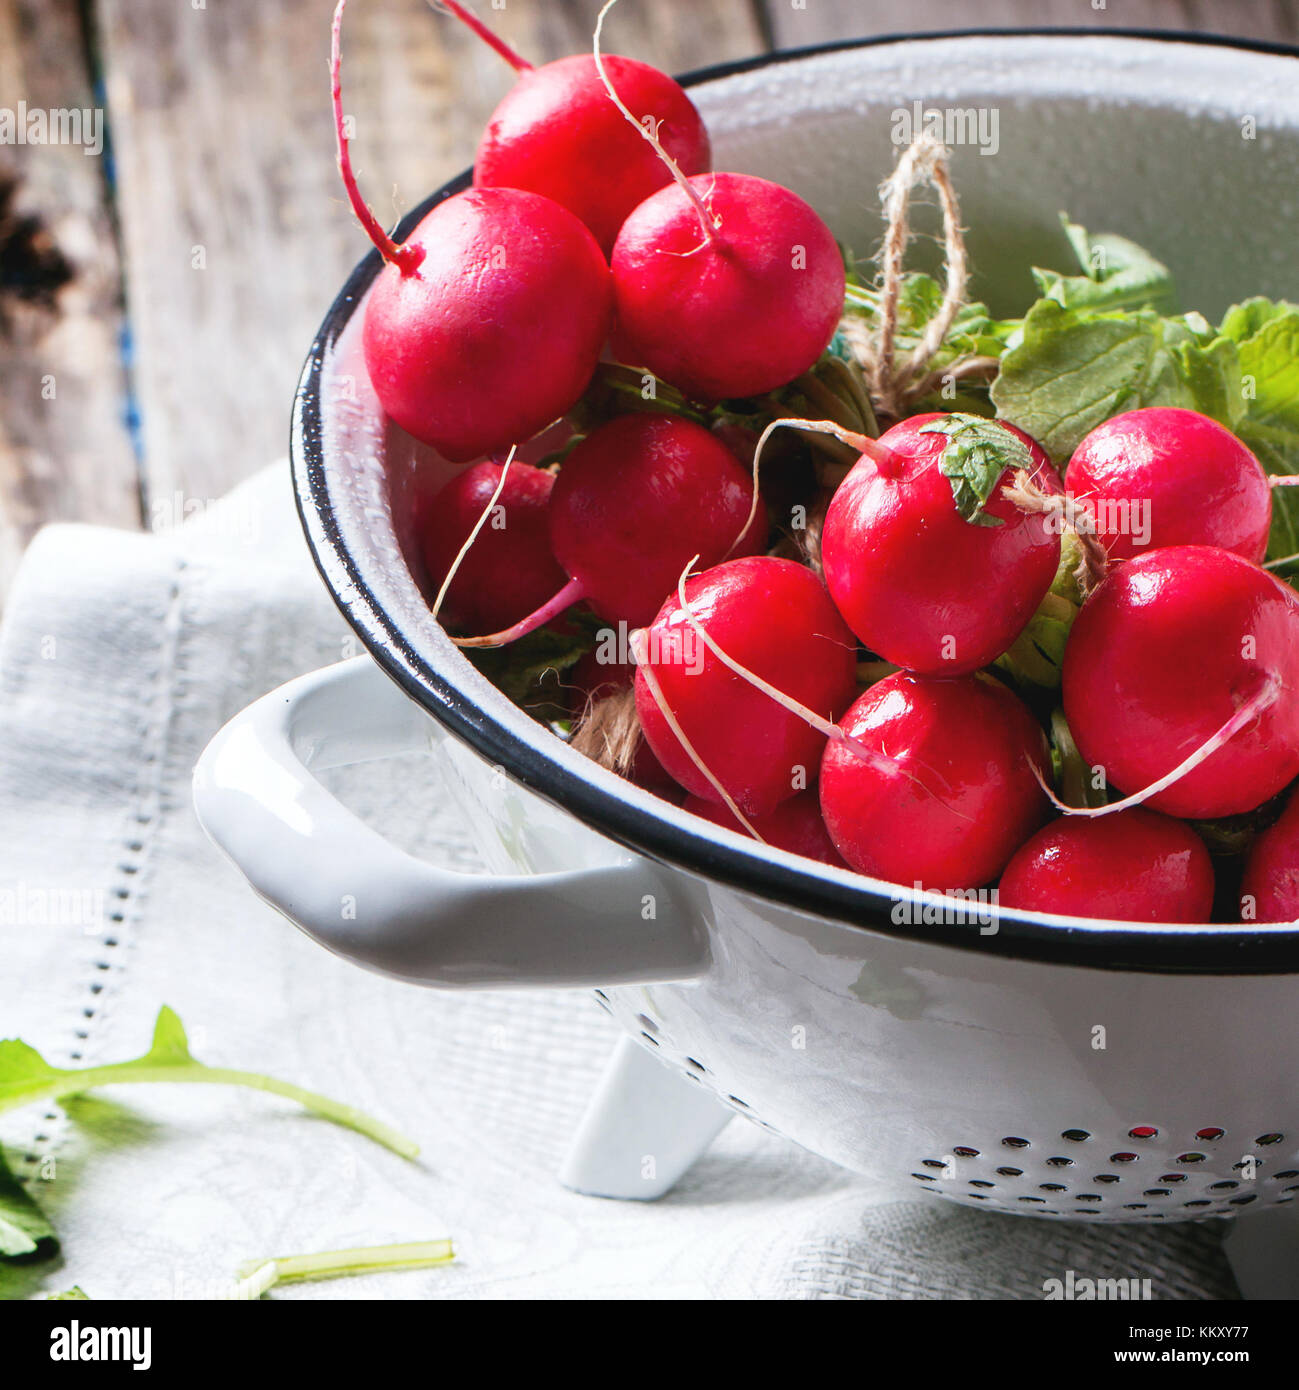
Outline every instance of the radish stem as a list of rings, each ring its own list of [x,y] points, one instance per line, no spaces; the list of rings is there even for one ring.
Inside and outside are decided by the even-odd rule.
[[[507,62],[517,72],[522,73],[534,70],[534,65],[523,58],[465,7],[455,0],[428,0],[430,7],[437,11],[446,11],[459,20]]]
[[[812,421],[790,417],[783,417],[770,422],[760,436],[754,451],[752,470],[753,489],[750,510],[741,529],[727,554],[733,553],[753,523],[759,507],[759,479],[761,455],[771,435],[779,428],[786,427],[813,433],[832,436],[875,462],[886,475],[891,467],[893,457],[890,450],[875,440],[846,428],[831,420]]]
[[[381,255],[404,274],[412,273],[424,258],[422,246],[399,246],[385,230],[361,195],[351,164],[341,93],[341,27],[347,0],[338,0],[333,20],[331,43],[331,69],[332,101],[337,147],[337,164],[354,214]]]
[[[523,637],[540,628],[586,596],[585,586],[579,579],[571,579],[550,600],[532,613],[510,627],[496,633],[476,637],[451,639],[456,646],[463,648],[486,648],[502,646]]]
[[[257,1300],[278,1283],[351,1276],[374,1272],[435,1267],[450,1263],[455,1259],[453,1243],[448,1239],[380,1246],[358,1247],[244,1262],[237,1271],[238,1284],[228,1297],[234,1301]]]

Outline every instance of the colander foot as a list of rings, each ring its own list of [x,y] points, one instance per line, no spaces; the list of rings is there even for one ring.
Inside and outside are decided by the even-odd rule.
[[[688,1083],[628,1037],[619,1041],[575,1135],[558,1177],[564,1186],[587,1195],[628,1200],[655,1200],[669,1191],[702,1154],[734,1113],[701,1087]]]

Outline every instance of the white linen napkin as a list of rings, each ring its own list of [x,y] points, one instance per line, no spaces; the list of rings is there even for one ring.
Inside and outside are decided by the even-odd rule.
[[[0,1297],[79,1285],[93,1298],[213,1297],[229,1289],[236,1266],[251,1258],[451,1235],[459,1258],[446,1268],[280,1288],[271,1297],[500,1298],[1041,1298],[1046,1278],[1150,1278],[1155,1298],[1233,1297],[1236,1290],[1221,1250],[1222,1222],[1154,1228],[1047,1223],[939,1203],[888,1202],[863,1181],[737,1119],[674,1192],[656,1204],[610,1202],[567,1193],[553,1175],[615,1035],[587,992],[431,992],[373,977],[315,947],[259,902],[205,839],[190,808],[193,761],[223,721],[284,679],[359,652],[312,567],[293,509],[286,465],[276,464],[179,529],[140,535],[82,526],[53,526],[36,537],[16,580],[0,632],[0,891],[29,904],[74,891],[103,908],[86,927],[9,920],[0,926],[0,1036],[22,1036],[58,1065],[90,1065],[139,1055],[161,1003],[177,1008],[202,1061],[269,1072],[373,1112],[420,1142],[422,1157],[410,1163],[270,1096],[215,1087],[131,1086],[0,1116],[0,1139],[59,1229],[62,1265],[0,1266]],[[334,783],[352,807],[414,852],[467,869],[477,862],[427,760],[418,757],[342,772]]]

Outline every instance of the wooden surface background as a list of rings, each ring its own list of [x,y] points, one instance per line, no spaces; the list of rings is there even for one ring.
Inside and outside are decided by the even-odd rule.
[[[200,505],[286,450],[290,398],[312,331],[366,243],[344,207],[334,165],[326,73],[332,0],[0,0],[0,108],[101,107],[111,150],[95,159],[76,146],[0,146],[0,175],[19,178],[12,211],[39,219],[38,249],[74,272],[49,309],[6,298],[0,318],[0,599],[31,533],[49,520],[86,520],[136,528],[168,523],[186,506]],[[675,71],[786,47],[875,33],[1014,25],[1190,29],[1299,43],[1298,0],[656,0],[624,0],[609,22],[609,46]],[[346,26],[345,91],[357,124],[354,152],[363,189],[388,221],[471,161],[478,131],[512,79],[508,66],[425,0],[352,0]],[[600,0],[477,0],[477,10],[525,55],[537,62],[587,47]],[[13,224],[0,214],[0,257],[16,255]]]

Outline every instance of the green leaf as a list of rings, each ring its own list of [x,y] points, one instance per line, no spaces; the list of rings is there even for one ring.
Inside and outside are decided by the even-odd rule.
[[[699,423],[706,423],[707,413],[687,400],[681,392],[637,365],[607,362],[599,364],[583,396],[567,414],[576,427],[576,437],[570,443],[610,419],[631,412],[668,413]]]
[[[1111,234],[1092,235],[1061,213],[1061,221],[1083,274],[1070,276],[1034,267],[1033,274],[1041,295],[1069,308],[1115,309],[1124,308],[1169,308],[1175,293],[1171,274],[1166,267],[1142,247],[1123,237]]]
[[[90,1301],[88,1296],[77,1284],[68,1290],[47,1295],[46,1301]]]
[[[11,1172],[0,1149],[0,1259],[45,1258],[57,1253],[58,1242],[52,1227],[36,1202]]]
[[[1083,603],[1083,596],[1077,577],[1083,554],[1076,532],[1066,530],[1061,539],[1061,556],[1053,583],[1032,617],[1008,650],[993,663],[1019,683],[1046,689],[1058,689],[1061,683],[1064,653],[1073,623]]]
[[[1128,407],[1152,372],[1161,346],[1157,315],[1147,310],[1137,314],[1087,316],[1064,308],[1052,299],[1035,302],[1025,319],[1021,339],[1002,359],[1000,371],[990,391],[1000,417],[1011,421],[1034,437],[1057,463],[1068,459],[1079,441],[1094,427]]]
[[[1241,419],[1238,347],[1228,339],[1214,336],[1199,314],[1164,319],[1152,310],[1101,312],[1067,309],[1050,299],[1037,300],[1024,320],[1022,332],[1004,356],[990,395],[1000,417],[1019,426],[1039,441],[1055,461],[1063,464],[1088,432],[1114,415],[1144,406],[1175,406],[1202,411],[1230,427]]]
[[[79,1069],[63,1069],[50,1066],[35,1049],[17,1039],[0,1041],[0,1113],[29,1103],[58,1101],[107,1084],[176,1082],[236,1085],[275,1094],[294,1101],[323,1118],[363,1134],[404,1157],[415,1158],[419,1147],[396,1131],[360,1111],[294,1085],[262,1074],[204,1065],[192,1056],[182,1023],[173,1010],[164,1006],[159,1012],[150,1049],[142,1057],[126,1062]]]
[[[1205,345],[1192,341],[1177,342],[1169,349],[1175,364],[1179,385],[1175,390],[1179,404],[1189,399],[1190,407],[1234,430],[1246,415],[1246,404],[1242,392],[1242,370],[1239,351],[1235,343],[1223,336]]]
[[[1271,475],[1299,474],[1299,306],[1256,298],[1229,309],[1220,330],[1238,343],[1243,418],[1234,424],[1237,432]],[[1269,559],[1280,560],[1299,551],[1299,488],[1278,488],[1273,490],[1273,517],[1268,550]]]
[[[950,481],[958,511],[964,519],[976,525],[991,526],[1003,524],[1001,519],[987,514],[984,508],[1006,470],[1032,470],[1033,462],[1028,449],[1022,440],[995,422],[976,415],[949,414],[922,427],[920,433],[942,433],[950,440],[939,459],[939,469]]]
[[[1238,343],[1241,373],[1249,389],[1246,395],[1250,419],[1261,426],[1290,430],[1299,430],[1299,308],[1289,308],[1284,312],[1272,316],[1251,335]]]
[[[1218,330],[1221,335],[1240,343],[1254,336],[1268,323],[1295,311],[1297,307],[1285,301],[1273,301],[1259,295],[1232,306],[1226,313]]]

